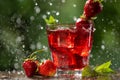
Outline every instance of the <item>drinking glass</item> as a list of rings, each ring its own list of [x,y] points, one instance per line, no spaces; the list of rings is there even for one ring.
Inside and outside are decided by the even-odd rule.
[[[87,27],[87,28],[83,26],[79,29],[77,29],[75,25],[67,24],[68,25],[64,24],[62,25],[59,24],[55,25],[48,25],[46,31],[47,29],[48,42],[51,53],[51,56],[53,61],[57,68],[57,75],[60,76],[67,76],[71,77],[69,76],[76,77],[81,76],[81,72],[85,66],[87,66],[89,63],[89,55],[92,47],[93,37],[93,26],[91,26]]]

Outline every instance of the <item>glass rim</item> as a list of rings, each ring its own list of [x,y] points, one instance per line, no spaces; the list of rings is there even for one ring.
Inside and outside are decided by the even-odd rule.
[[[57,29],[61,27],[62,28],[74,28],[75,26],[75,24],[53,24],[51,25],[46,25],[46,29]]]

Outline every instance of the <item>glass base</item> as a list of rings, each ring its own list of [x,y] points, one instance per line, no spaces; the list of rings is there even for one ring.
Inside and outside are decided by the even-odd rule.
[[[81,70],[57,70],[57,72],[56,76],[59,77],[70,79],[76,79],[74,80],[78,79],[81,80],[82,79],[82,75]]]

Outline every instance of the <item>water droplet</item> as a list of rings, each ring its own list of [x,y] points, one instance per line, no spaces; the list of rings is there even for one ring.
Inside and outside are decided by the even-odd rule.
[[[43,30],[45,28],[41,26],[40,29]]]
[[[45,28],[39,24],[38,26],[37,26],[39,30],[43,30]]]
[[[50,2],[49,1],[49,5],[52,6],[54,4]]]
[[[40,9],[39,6],[35,6],[34,10],[35,9],[36,14],[40,13]]]
[[[75,15],[73,18],[74,21],[77,21],[77,17]]]
[[[101,45],[101,49],[104,50],[105,49],[105,45]]]
[[[41,49],[42,46],[40,42],[39,41],[36,45],[37,49]]]
[[[102,56],[97,56],[99,58]]]
[[[50,15],[50,13],[51,12],[47,11],[47,14]]]
[[[62,3],[65,3],[67,1],[65,0],[61,0]]]
[[[113,24],[113,20],[111,20],[107,23],[109,24]]]
[[[101,20],[104,21],[104,19]]]
[[[36,47],[35,46],[35,45],[36,44],[31,44],[30,47],[33,51]]]
[[[33,16],[31,16],[30,19],[32,21],[36,18]]]
[[[58,11],[52,10],[52,13],[56,13]]]
[[[59,21],[57,18],[56,20],[57,24]]]
[[[104,32],[106,32],[105,28],[103,31]]]
[[[25,48],[25,45],[22,45],[23,48]]]
[[[19,35],[16,39],[16,43],[18,43],[22,41],[22,39]]]
[[[112,59],[113,60],[115,60],[114,56]]]
[[[16,70],[13,70],[12,73],[16,73]]]
[[[8,70],[8,74],[11,74],[10,70],[9,72]]]
[[[25,36],[23,35],[21,35],[21,39],[24,40],[25,38]]]
[[[40,60],[42,61],[40,62],[45,62],[47,60],[44,58]]]
[[[21,70],[21,74],[24,74],[23,70],[22,72]]]
[[[116,67],[118,64],[115,64]]]
[[[17,18],[16,22],[17,24],[21,24],[21,18]]]
[[[44,45],[43,44],[43,49],[47,52],[48,51],[48,47]]]
[[[20,75],[21,73],[22,72],[18,71],[17,74]]]
[[[56,12],[57,17],[60,13],[58,12]]]
[[[19,64],[17,63],[14,64],[15,69],[18,69],[19,68]]]
[[[73,3],[73,7],[76,7],[78,5],[74,4]]]
[[[90,55],[91,59],[93,56],[91,53]]]
[[[36,7],[38,4],[39,3],[35,3]]]
[[[46,15],[42,15],[42,18],[45,19],[46,19],[47,16]]]

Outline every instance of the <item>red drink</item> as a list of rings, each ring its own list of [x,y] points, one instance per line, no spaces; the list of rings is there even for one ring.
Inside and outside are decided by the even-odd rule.
[[[92,35],[93,33],[91,29],[90,31],[90,27],[88,28],[84,28],[83,26],[83,30],[81,27],[81,29],[77,29],[74,25],[67,25],[67,28],[66,25],[55,25],[58,27],[52,30],[49,27],[47,30],[49,46],[52,53],[52,58],[54,63],[57,67],[58,69],[65,70],[72,70],[81,69],[87,65],[88,65],[89,59],[89,55],[92,45],[93,36]]]

